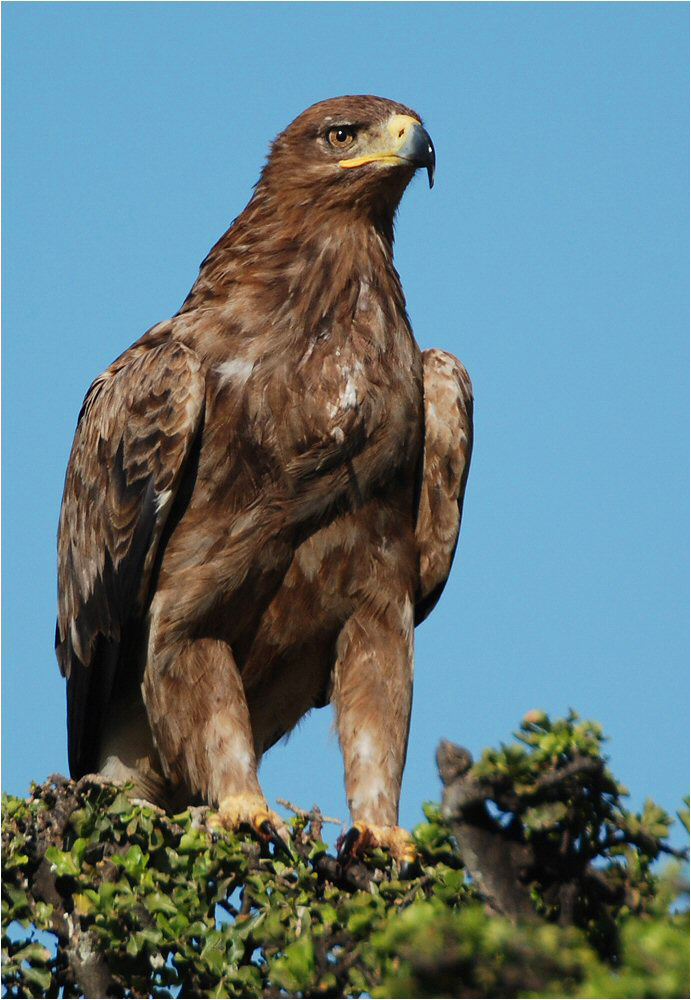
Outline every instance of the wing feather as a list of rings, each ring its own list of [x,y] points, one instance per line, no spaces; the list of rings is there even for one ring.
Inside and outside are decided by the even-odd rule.
[[[420,579],[415,611],[415,625],[424,620],[438,601],[448,578],[459,535],[465,489],[471,457],[473,437],[473,399],[470,379],[463,365],[452,355],[437,349],[423,351],[425,435],[423,476],[416,528],[420,559]]]
[[[97,769],[99,735],[111,696],[123,670],[131,667],[131,646],[148,601],[151,576],[165,524],[201,424],[204,402],[204,377],[196,354],[169,336],[162,342],[145,338],[129,350],[89,387],[80,415],[67,471],[58,532],[58,617],[56,629],[56,649],[61,671],[67,679],[69,760],[71,773],[75,776]]]

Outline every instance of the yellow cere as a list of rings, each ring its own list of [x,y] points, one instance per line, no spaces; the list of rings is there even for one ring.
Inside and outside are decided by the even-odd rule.
[[[338,166],[344,168],[355,168],[373,162],[381,162],[385,164],[394,165],[400,162],[400,158],[397,154],[397,150],[403,145],[408,128],[412,125],[421,125],[420,121],[412,116],[397,114],[391,117],[382,131],[381,136],[376,139],[371,150],[363,155],[338,161]]]

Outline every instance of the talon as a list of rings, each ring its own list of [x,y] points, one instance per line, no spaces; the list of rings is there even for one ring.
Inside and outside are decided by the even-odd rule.
[[[277,814],[269,810],[263,797],[251,793],[225,797],[220,803],[217,812],[209,817],[207,824],[211,827],[234,831],[244,828],[251,830],[264,844],[274,844],[274,857],[280,852],[294,863],[294,857],[286,842],[289,837],[288,831]],[[283,835],[279,834],[279,828]]]
[[[413,842],[409,834],[399,827],[370,825],[357,820],[348,831],[338,842],[337,860],[343,867],[369,848],[380,848],[388,851],[392,859],[398,866],[399,874],[402,879],[413,879],[421,872],[417,858],[417,853]]]
[[[401,859],[399,863],[399,878],[403,881],[413,880],[421,874],[421,867],[417,857]]]
[[[363,831],[355,823],[339,841],[338,846],[337,861],[342,865],[346,864],[353,859],[363,845],[364,841]]]
[[[274,824],[270,819],[265,819],[259,823],[256,829],[260,836],[266,843],[270,843],[274,845],[275,854],[282,853],[292,862],[294,858],[293,854],[284,840],[278,833]]]

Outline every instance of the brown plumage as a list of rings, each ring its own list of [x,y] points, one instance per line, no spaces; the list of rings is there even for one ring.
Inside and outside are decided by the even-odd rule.
[[[133,780],[140,794],[162,803],[205,801],[218,808],[220,823],[278,823],[263,799],[255,773],[260,756],[314,707],[333,702],[344,759],[347,796],[360,841],[381,842],[402,858],[408,847],[396,825],[412,693],[413,626],[430,612],[443,589],[455,550],[471,447],[471,386],[463,365],[442,350],[420,352],[411,332],[393,256],[393,218],[400,199],[418,165],[433,171],[435,154],[418,116],[403,106],[375,97],[342,97],[312,106],[278,136],[249,205],[209,253],[179,313],[149,331],[92,383],[82,408],[68,467],[59,528],[58,660],[67,682],[70,769],[75,777],[91,771]]]

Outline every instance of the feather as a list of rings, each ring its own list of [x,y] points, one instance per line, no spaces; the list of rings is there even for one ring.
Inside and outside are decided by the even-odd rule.
[[[262,754],[314,707],[334,702],[353,819],[378,828],[373,841],[398,850],[406,838],[381,831],[395,828],[412,699],[413,623],[424,618],[440,595],[453,559],[470,456],[472,427],[470,380],[459,362],[438,350],[421,353],[414,339],[393,257],[393,219],[399,200],[418,167],[434,168],[433,146],[417,115],[400,104],[373,97],[345,97],[315,104],[278,136],[247,208],[212,248],[178,314],[145,334],[96,379],[84,400],[67,471],[59,531],[57,655],[67,681],[70,766],[74,776],[99,768],[137,780],[144,793],[215,804],[230,825],[253,817],[263,801],[255,772]]]
[[[423,477],[417,517],[416,533],[420,554],[420,578],[416,596],[415,625],[426,618],[439,600],[449,574],[458,539],[473,442],[473,399],[470,379],[463,365],[452,355],[436,349],[423,351],[425,432]]]
[[[185,346],[166,341],[125,354],[90,388],[81,411],[67,474],[60,519],[58,584],[59,596],[56,648],[61,669],[67,680],[70,771],[76,776],[97,768],[99,735],[122,661],[124,635],[141,612],[158,543],[198,425],[203,403],[203,385],[197,359]],[[173,419],[168,413],[171,398],[180,402]],[[164,492],[169,496],[167,503],[156,502]]]

